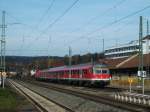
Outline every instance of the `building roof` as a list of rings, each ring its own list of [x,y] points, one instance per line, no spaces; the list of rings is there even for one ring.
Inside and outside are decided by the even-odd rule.
[[[108,59],[100,60],[100,62],[102,62],[108,65],[110,69],[117,69],[130,68],[134,68],[139,66],[139,58],[138,54],[136,54],[134,55],[126,58],[112,59]],[[144,54],[143,57],[143,66],[150,66],[150,53],[148,54]]]
[[[134,68],[139,66],[139,55],[136,55],[135,57],[128,61],[127,61],[123,64],[117,67],[118,68]],[[144,67],[149,66],[150,66],[150,54],[146,54],[144,55],[143,56],[143,65]]]
[[[111,59],[107,59],[99,60],[100,63],[103,63],[107,64],[110,69],[113,69],[117,67],[115,66],[121,63],[121,62],[127,59],[127,57],[125,57],[123,58]]]
[[[147,39],[150,40],[150,35],[148,35],[144,37],[143,36],[143,40]]]

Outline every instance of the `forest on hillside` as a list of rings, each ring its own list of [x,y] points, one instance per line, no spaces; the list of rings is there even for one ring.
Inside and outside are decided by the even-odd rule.
[[[60,66],[69,65],[69,56],[67,55],[63,57],[55,56],[41,56],[35,57],[19,56],[6,56],[6,67],[7,71],[18,71],[24,69],[30,69],[28,70],[35,69],[45,69],[47,68]],[[73,55],[72,58],[72,65],[81,64],[85,63],[94,62],[92,63],[99,61],[97,60],[102,59],[104,58],[104,54],[102,53],[92,53],[94,54],[89,53],[88,54],[82,55]]]

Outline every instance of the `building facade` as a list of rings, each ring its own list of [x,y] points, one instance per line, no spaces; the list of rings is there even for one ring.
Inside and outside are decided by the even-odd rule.
[[[106,58],[116,59],[117,58],[122,58],[131,56],[138,53],[139,51],[139,41],[137,40],[133,41],[132,41],[126,44],[119,45],[106,49],[105,48],[105,53],[104,53]],[[149,35],[145,37],[144,37],[142,42],[143,50],[143,54],[149,54],[150,52],[150,35]]]

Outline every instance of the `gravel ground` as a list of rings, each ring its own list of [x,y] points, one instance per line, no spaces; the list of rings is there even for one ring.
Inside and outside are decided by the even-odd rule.
[[[37,92],[43,95],[56,102],[60,102],[59,103],[68,107],[72,109],[77,112],[128,112],[130,111],[120,109],[118,108],[103,104],[98,103],[88,100],[82,98],[67,94],[59,92],[45,88],[39,87],[35,85],[28,84],[24,84],[28,87],[30,87],[30,89],[32,89]]]

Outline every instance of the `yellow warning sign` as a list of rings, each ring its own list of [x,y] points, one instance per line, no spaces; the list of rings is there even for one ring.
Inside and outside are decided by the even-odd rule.
[[[132,78],[128,78],[128,82],[131,83],[133,82],[133,79]]]

